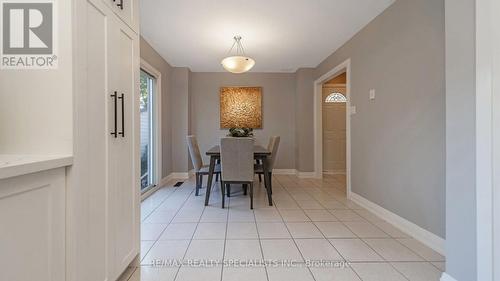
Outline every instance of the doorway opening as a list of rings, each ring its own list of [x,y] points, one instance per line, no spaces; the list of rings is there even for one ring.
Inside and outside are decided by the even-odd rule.
[[[314,169],[316,178],[332,177],[341,182],[349,199],[351,190],[351,180],[350,169],[351,165],[350,140],[350,115],[355,112],[350,105],[350,59],[347,60],[338,65],[319,78],[314,82]]]
[[[346,165],[346,114],[347,106],[346,89],[346,72],[343,72],[322,84],[322,128],[323,132],[322,136],[323,156],[323,177],[333,178],[345,185]]]

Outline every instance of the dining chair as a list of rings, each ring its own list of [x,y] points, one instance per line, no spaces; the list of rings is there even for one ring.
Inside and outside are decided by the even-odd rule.
[[[202,187],[203,175],[209,175],[209,166],[204,164],[201,156],[198,144],[197,139],[194,135],[188,135],[187,138],[188,147],[195,173],[196,184],[196,188],[195,195],[198,196],[199,194],[199,189]],[[215,167],[216,180],[217,182],[220,172],[220,166],[218,163]]]
[[[253,190],[254,168],[254,154],[253,150],[254,146],[254,142],[253,138],[236,138],[229,137],[220,139],[221,178],[222,208],[224,208],[225,198],[225,188],[230,186],[230,184],[243,184],[245,190],[248,185],[249,186],[250,200],[250,208],[253,209]]]
[[[269,173],[268,172],[269,180],[269,187],[272,194],[272,173],[276,159],[278,149],[280,141],[280,136],[272,136],[269,141],[268,145],[268,149],[271,153],[271,155],[266,159]],[[257,163],[254,168],[256,175],[257,173],[259,177],[259,181],[261,181],[261,175],[265,176],[263,170],[262,162]]]

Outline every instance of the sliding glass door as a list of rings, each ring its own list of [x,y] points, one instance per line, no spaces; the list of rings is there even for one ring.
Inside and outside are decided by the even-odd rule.
[[[140,180],[141,184],[141,191],[145,191],[156,184],[155,181],[155,134],[156,136],[155,127],[155,108],[156,78],[141,69],[140,82],[140,140],[141,172],[141,176]]]

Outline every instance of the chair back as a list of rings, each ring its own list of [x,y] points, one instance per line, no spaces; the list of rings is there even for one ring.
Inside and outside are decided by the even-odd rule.
[[[254,146],[254,140],[251,138],[236,138],[229,137],[225,138],[221,138],[220,144],[221,156],[221,171],[222,181],[236,181],[249,182],[253,181],[254,173],[254,154],[253,150]]]
[[[196,172],[200,170],[202,168],[203,164],[202,158],[200,152],[197,140],[195,136],[191,135],[187,136],[187,142],[189,151],[193,166]]]
[[[280,136],[272,136],[269,141],[268,148],[268,149],[271,153],[270,157],[268,159],[268,165],[269,171],[273,171],[272,170],[274,167],[276,159],[278,149],[280,141]]]

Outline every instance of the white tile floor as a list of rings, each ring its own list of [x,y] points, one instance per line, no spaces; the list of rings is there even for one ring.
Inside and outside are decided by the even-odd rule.
[[[362,280],[366,281],[415,280],[438,281],[444,266],[444,257],[413,239],[395,227],[349,200],[345,196],[345,180],[343,176],[326,176],[323,180],[303,179],[286,175],[275,175],[273,179],[273,207],[268,206],[265,191],[262,185],[256,184],[254,210],[249,210],[249,197],[243,195],[239,187],[232,187],[232,196],[227,199],[226,209],[220,209],[220,192],[216,182],[209,207],[204,207],[204,188],[198,197],[194,196],[194,181],[189,180],[179,187],[165,186],[142,203],[141,256],[141,266],[131,269],[130,281],[246,281],[308,281],[335,281]],[[175,264],[151,266],[153,260]]]

